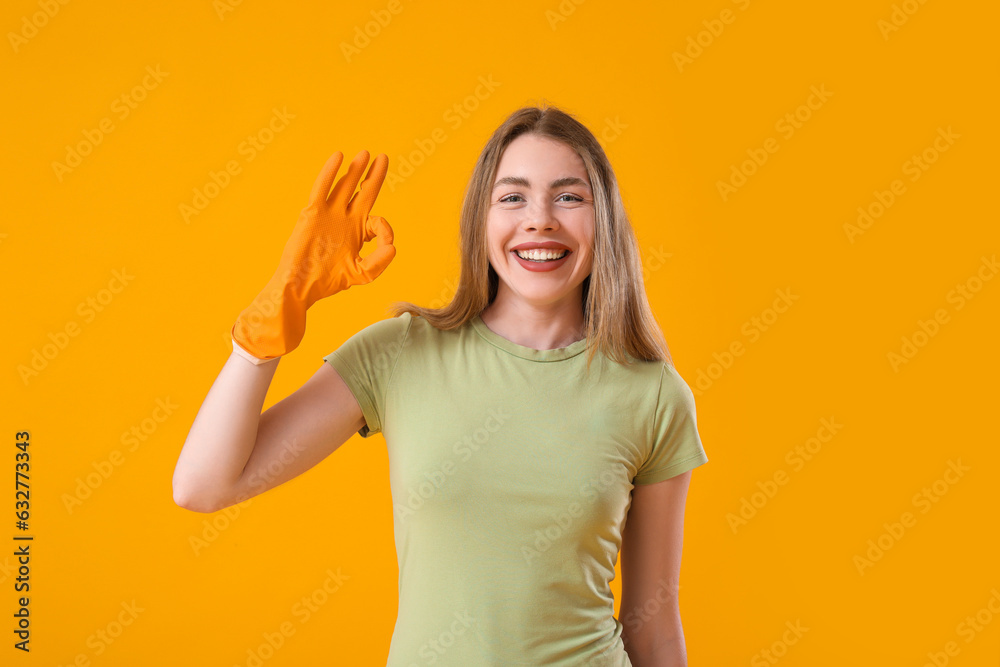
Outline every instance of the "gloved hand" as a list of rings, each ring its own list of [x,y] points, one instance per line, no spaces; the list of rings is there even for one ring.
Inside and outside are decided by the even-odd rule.
[[[356,195],[352,195],[369,160],[369,153],[362,149],[349,166],[347,173],[330,189],[343,160],[343,154],[338,151],[329,158],[314,184],[309,202],[302,211],[281,256],[278,268],[266,286],[239,316],[232,329],[233,341],[258,360],[268,360],[282,356],[297,347],[304,335],[307,309],[318,300],[356,285],[369,283],[383,272],[395,255],[392,229],[384,218],[368,215],[387,173],[388,159],[384,154],[377,155]],[[364,243],[378,237],[377,248],[362,260],[358,255]]]

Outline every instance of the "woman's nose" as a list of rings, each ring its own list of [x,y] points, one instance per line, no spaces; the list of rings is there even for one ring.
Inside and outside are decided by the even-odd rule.
[[[558,228],[559,224],[551,208],[543,203],[535,203],[526,208],[525,216],[521,226],[525,229],[551,230]]]

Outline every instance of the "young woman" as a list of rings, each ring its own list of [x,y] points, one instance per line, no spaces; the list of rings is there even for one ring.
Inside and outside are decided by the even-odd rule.
[[[511,114],[486,143],[472,174],[461,216],[461,276],[454,300],[440,310],[396,303],[393,317],[371,324],[344,342],[297,392],[259,414],[279,358],[297,346],[304,332],[306,309],[317,300],[376,278],[394,257],[391,229],[385,219],[369,214],[387,170],[387,157],[378,154],[355,196],[351,197],[370,158],[363,150],[330,192],[343,157],[336,152],[323,169],[271,281],[233,326],[234,349],[194,421],[174,474],[174,497],[179,506],[211,513],[272,488],[316,465],[356,432],[365,437],[382,432],[388,448],[399,576],[399,609],[386,667],[432,664],[463,666],[523,665],[671,667],[687,664],[678,600],[684,507],[692,469],[708,461],[698,433],[693,393],[675,370],[645,295],[638,249],[609,160],[590,130],[558,108],[527,107]],[[610,585],[620,549],[622,558],[622,622],[616,618]],[[377,249],[361,260],[362,243],[378,238]]]

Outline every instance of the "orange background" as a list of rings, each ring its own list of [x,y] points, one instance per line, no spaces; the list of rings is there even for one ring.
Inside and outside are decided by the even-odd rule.
[[[249,665],[268,634],[294,629],[262,665],[384,665],[396,613],[396,569],[385,441],[354,437],[320,466],[236,510],[206,516],[177,508],[171,497],[172,469],[200,403],[230,353],[229,326],[269,278],[316,175],[332,151],[386,153],[397,177],[404,158],[419,163],[406,178],[384,187],[373,211],[393,224],[398,255],[380,279],[315,305],[302,346],[281,363],[264,407],[295,391],[348,336],[382,317],[394,299],[439,306],[453,294],[457,272],[457,217],[470,169],[491,132],[513,109],[543,99],[574,113],[602,139],[614,165],[647,263],[647,290],[682,376],[696,389],[700,431],[711,462],[693,474],[687,512],[681,603],[691,665],[802,665],[924,665],[932,656],[958,666],[1000,664],[997,555],[997,318],[1000,284],[984,262],[1000,250],[996,205],[996,5],[970,2],[698,2],[676,3],[534,2],[264,3],[69,2],[16,0],[4,4],[4,201],[0,253],[5,298],[2,465],[6,465],[0,577],[4,664]],[[14,433],[31,433],[31,653],[14,650]],[[301,601],[322,589],[328,570],[348,578],[305,618]],[[180,212],[213,178],[225,183],[188,222]],[[879,197],[889,205],[851,240],[859,206],[879,213]],[[79,164],[68,172],[52,165],[81,143]],[[770,310],[782,289],[797,297],[781,312]],[[273,109],[295,116],[268,135]],[[892,364],[906,338],[916,346],[906,363]],[[49,355],[35,374],[21,375],[36,353]],[[240,171],[227,180],[218,175],[231,160]],[[785,633],[787,624],[809,628],[799,637]],[[742,183],[723,197],[718,182]],[[243,142],[260,134],[260,151]],[[812,445],[809,461],[793,452]],[[911,161],[926,152],[925,171]]]

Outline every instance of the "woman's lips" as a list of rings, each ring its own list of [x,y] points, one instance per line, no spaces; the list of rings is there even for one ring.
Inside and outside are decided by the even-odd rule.
[[[511,251],[511,253],[519,264],[527,270],[535,272],[543,272],[555,270],[563,265],[571,254],[570,250],[566,252],[564,256],[556,260],[552,260],[543,262],[539,262],[523,259],[519,257],[516,251]]]

